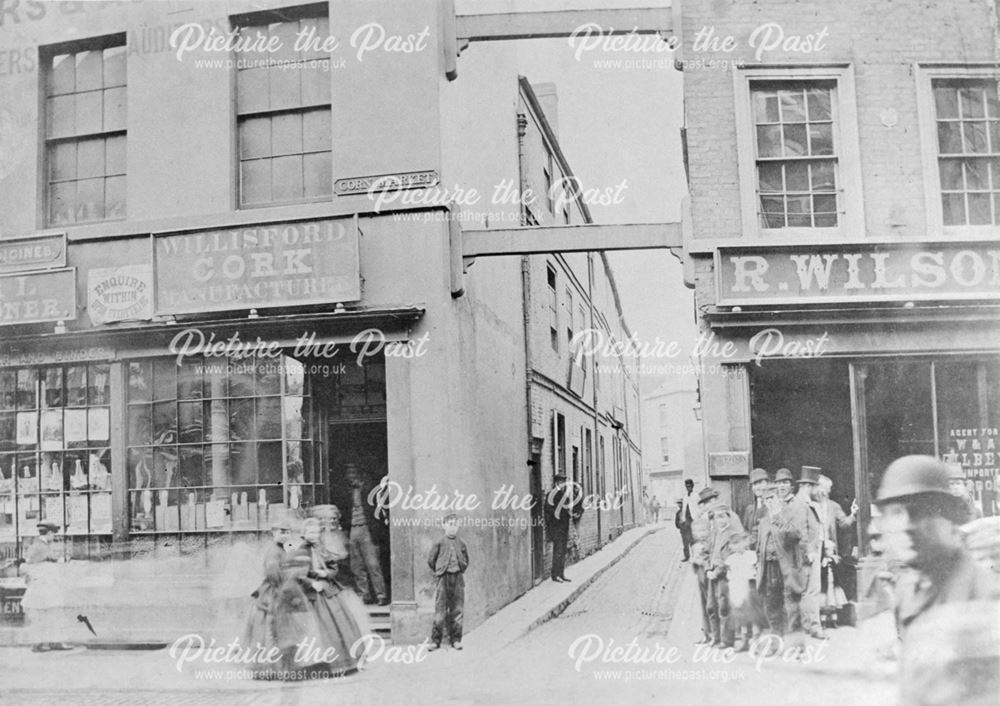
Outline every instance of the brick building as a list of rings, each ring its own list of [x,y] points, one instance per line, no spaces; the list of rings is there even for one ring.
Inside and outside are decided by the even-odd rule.
[[[564,468],[586,488],[623,495],[627,502],[611,510],[589,509],[580,524],[579,553],[587,553],[637,521],[633,501],[638,471],[636,376],[624,365],[599,373],[596,358],[570,355],[573,330],[592,325],[623,339],[627,333],[610,266],[601,255],[482,258],[456,273],[451,235],[459,215],[465,228],[590,219],[585,206],[560,179],[573,176],[538,97],[519,73],[516,46],[507,43],[478,48],[463,58],[459,81],[445,79],[444,2],[335,1],[310,4],[246,2],[169,2],[25,4],[0,11],[0,145],[0,301],[0,539],[7,554],[25,550],[43,520],[59,525],[65,555],[84,560],[66,571],[103,570],[106,589],[75,596],[109,632],[162,628],[159,638],[237,618],[258,575],[251,548],[276,515],[336,503],[348,524],[354,499],[346,484],[348,464],[358,465],[368,491],[386,477],[393,485],[387,524],[366,509],[389,582],[391,631],[398,642],[424,637],[433,611],[433,581],[423,562],[448,503],[476,496],[464,536],[471,554],[466,626],[473,627],[544,577],[548,543],[531,509],[492,503],[501,488],[517,500],[550,487],[553,467]],[[490,201],[499,184],[537,186],[535,199]],[[481,203],[453,210],[474,189]]]
[[[864,548],[869,505],[887,463],[901,454],[925,453],[962,462],[972,493],[987,514],[997,514],[995,483],[999,464],[993,452],[1000,418],[1000,320],[996,303],[1000,290],[1000,105],[996,4],[971,0],[932,4],[906,0],[889,2],[683,2],[685,112],[693,234],[685,245],[702,331],[714,338],[700,381],[710,478],[739,507],[746,499],[748,469],[819,465],[834,481],[833,497],[846,507],[856,497],[863,510],[856,538]]]

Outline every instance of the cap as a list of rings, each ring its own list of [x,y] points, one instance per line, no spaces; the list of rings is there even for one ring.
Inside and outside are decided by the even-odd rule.
[[[893,461],[886,469],[879,490],[876,504],[882,504],[902,498],[919,494],[934,493],[953,498],[949,488],[949,471],[943,462],[934,457],[922,455],[908,455]]]

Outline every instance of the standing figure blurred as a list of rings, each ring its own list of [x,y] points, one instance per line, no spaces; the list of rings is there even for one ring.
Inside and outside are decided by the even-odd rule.
[[[268,653],[276,657],[277,641],[274,621],[277,593],[282,581],[281,563],[291,536],[292,526],[291,520],[286,517],[279,517],[272,524],[272,540],[266,547],[263,557],[264,577],[260,585],[251,595],[254,600],[247,622],[242,643],[250,650],[255,650],[255,662],[250,666],[255,678],[270,678],[269,672],[276,666],[274,660],[268,658]]]
[[[349,540],[350,544],[350,567],[355,579],[357,590],[365,603],[377,602],[381,607],[389,603],[387,588],[383,575],[379,550],[372,537],[369,526],[369,515],[365,503],[361,474],[355,464],[346,464],[346,477],[352,491],[352,497]],[[374,591],[374,599],[369,595]]]

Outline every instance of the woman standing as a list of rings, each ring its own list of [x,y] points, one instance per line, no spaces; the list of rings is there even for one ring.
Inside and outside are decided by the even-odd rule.
[[[337,561],[343,558],[330,552],[322,541],[320,521],[310,517],[303,524],[303,542],[298,548],[288,553],[281,564],[283,577],[275,613],[275,626],[278,646],[281,651],[281,666],[286,678],[295,679],[340,676],[357,671],[360,656],[351,653],[362,636],[361,626],[344,599],[345,590],[336,580]]]
[[[265,550],[263,559],[264,579],[258,588],[251,594],[254,599],[244,635],[244,644],[251,650],[255,650],[255,660],[251,667],[255,678],[270,678],[270,672],[274,669],[277,643],[274,619],[278,590],[284,580],[281,565],[286,553],[286,547],[291,536],[292,524],[288,518],[281,518],[272,525],[272,541]]]

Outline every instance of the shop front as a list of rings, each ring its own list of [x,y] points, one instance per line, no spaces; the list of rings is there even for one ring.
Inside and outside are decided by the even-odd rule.
[[[832,498],[846,510],[856,498],[860,507],[859,522],[841,536],[841,554],[856,547],[859,557],[869,553],[868,530],[872,504],[887,464],[905,454],[928,454],[962,466],[969,495],[984,515],[1000,514],[996,484],[1000,463],[996,446],[1000,432],[1000,310],[990,301],[1000,294],[1000,276],[988,247],[960,244],[935,246],[871,246],[846,253],[807,253],[795,248],[720,249],[717,260],[718,305],[703,314],[714,355],[705,358],[701,382],[711,478],[738,506],[750,500],[745,475],[751,467],[790,468],[796,476],[802,465],[820,466],[833,482]],[[721,458],[741,460],[722,464]]]

